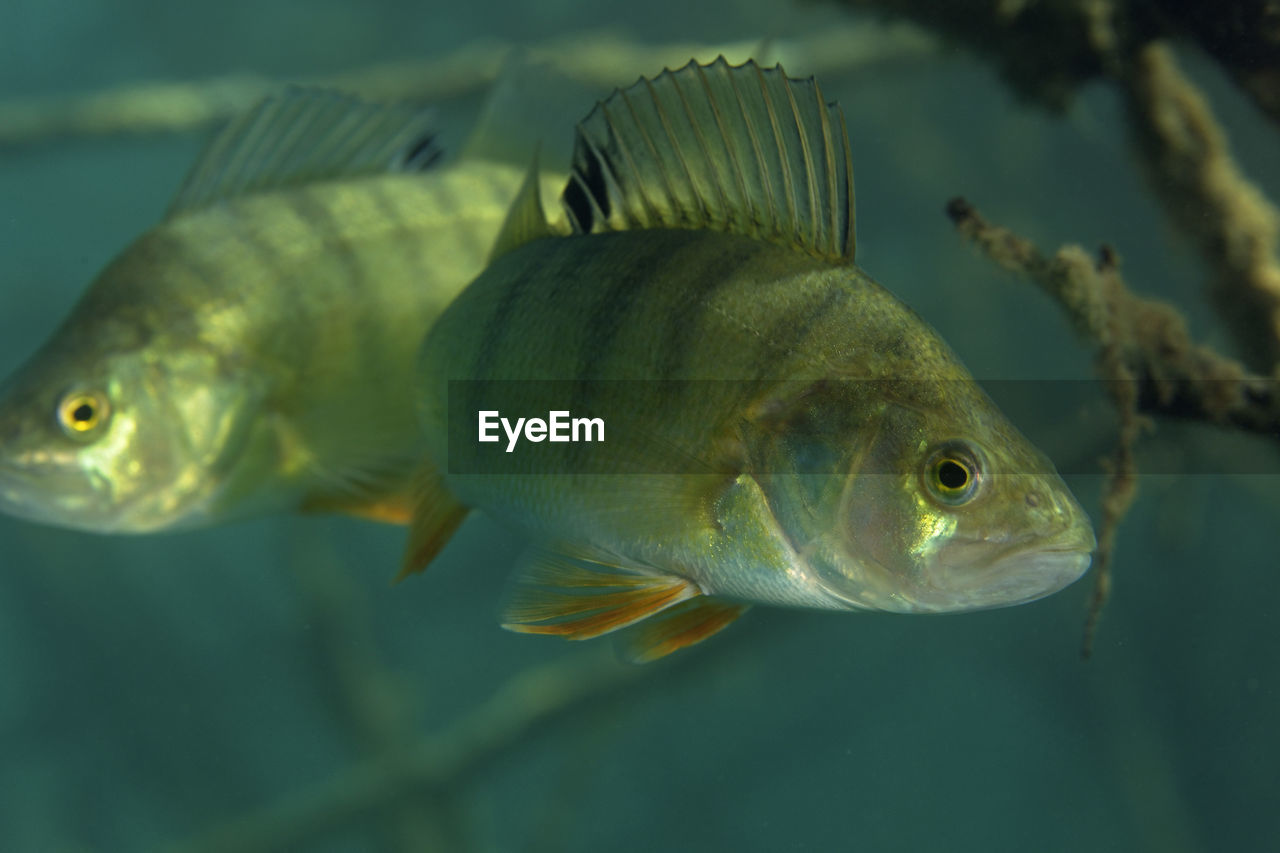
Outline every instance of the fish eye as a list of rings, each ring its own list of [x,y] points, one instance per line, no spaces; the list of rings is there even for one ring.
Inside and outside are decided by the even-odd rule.
[[[965,445],[957,442],[950,442],[935,450],[929,457],[924,476],[926,488],[932,496],[946,505],[955,506],[967,503],[976,495],[981,479],[981,470],[977,454]]]
[[[88,438],[106,421],[110,413],[110,407],[104,395],[95,391],[73,391],[63,396],[58,404],[57,413],[59,424],[65,433],[72,438]]]

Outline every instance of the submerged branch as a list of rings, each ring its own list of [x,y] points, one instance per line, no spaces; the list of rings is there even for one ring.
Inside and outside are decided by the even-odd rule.
[[[308,537],[288,540],[294,553],[288,562],[298,591],[310,645],[314,651],[317,675],[355,747],[373,754],[390,754],[413,743],[417,736],[411,713],[411,699],[408,681],[390,670],[379,655],[367,596],[328,542]],[[379,828],[382,849],[412,851],[462,847],[457,840],[448,836],[449,821],[435,809],[400,803],[399,807],[386,809]]]
[[[946,210],[960,232],[1000,266],[1029,278],[1062,305],[1077,331],[1094,342],[1102,352],[1115,353],[1116,364],[1123,365],[1136,383],[1137,411],[1163,417],[1194,420],[1280,438],[1280,382],[1251,372],[1238,362],[1191,340],[1184,317],[1168,303],[1135,295],[1122,280],[1115,251],[1104,247],[1097,262],[1078,246],[1066,246],[1049,258],[1029,241],[1000,226],[990,223],[964,199],[953,199]],[[1105,378],[1126,379],[1111,372],[1104,370]]]
[[[1049,258],[1030,242],[1007,229],[987,222],[967,201],[957,198],[948,203],[947,212],[959,230],[996,263],[1035,282],[1064,308],[1077,331],[1096,345],[1098,371],[1106,383],[1121,419],[1117,446],[1107,465],[1095,567],[1095,587],[1086,624],[1082,653],[1089,657],[1100,615],[1110,593],[1112,561],[1118,527],[1136,496],[1137,476],[1134,447],[1148,420],[1141,414],[1203,421],[1280,438],[1280,382],[1248,373],[1242,365],[1192,341],[1183,318],[1171,305],[1133,294],[1122,279],[1115,251],[1104,246],[1096,263],[1080,246],[1066,246]]]
[[[1280,124],[1280,4],[1273,0],[1225,0],[1212,4],[1175,0],[973,0],[943,4],[930,0],[844,0],[845,4],[911,20],[980,53],[999,68],[1006,83],[1021,96],[1061,111],[1081,84],[1095,79],[1113,82],[1125,98],[1135,145],[1152,189],[1165,208],[1170,221],[1199,249],[1211,270],[1213,302],[1234,331],[1247,364],[1267,373],[1280,364],[1280,213],[1240,171],[1205,96],[1180,69],[1162,40],[1179,35],[1194,38],[1240,80],[1272,119]]]
[[[1155,43],[1143,49],[1128,66],[1122,78],[1136,140],[1153,191],[1160,197],[1173,222],[1196,244],[1212,268],[1212,294],[1221,315],[1231,324],[1245,357],[1255,368],[1270,369],[1280,362],[1280,213],[1240,171],[1205,96],[1180,70],[1170,50]]]
[[[1218,61],[1272,121],[1280,123],[1280,2],[1269,0],[998,0],[837,0],[847,6],[910,20],[987,57],[996,65],[1006,83],[1021,96],[1059,110],[1082,85],[1114,73],[1120,63],[1158,39],[1183,38],[1193,41]]]
[[[686,43],[644,44],[610,32],[577,33],[526,48],[533,58],[544,60],[572,79],[605,89],[632,83],[637,74],[685,64],[692,56],[708,61],[723,53],[733,63],[754,57],[783,63],[792,73],[823,74],[923,56],[935,51],[933,38],[909,25],[863,25],[830,28],[801,38],[709,44]],[[0,146],[26,145],[58,137],[193,131],[225,121],[266,95],[279,90],[284,83],[256,75],[232,75],[200,81],[132,84],[78,96],[0,100]],[[508,54],[523,47],[493,39],[472,43],[440,57],[383,63],[337,75],[287,81],[340,89],[378,101],[427,102],[480,94],[497,80]]]
[[[512,678],[485,702],[451,726],[413,744],[363,762],[294,795],[282,803],[261,813],[233,820],[203,838],[176,849],[182,853],[246,853],[300,849],[365,816],[398,805],[419,802],[438,793],[446,783],[455,783],[503,750],[523,741],[535,728],[670,668],[663,666],[640,667],[617,662],[606,651],[535,667]]]

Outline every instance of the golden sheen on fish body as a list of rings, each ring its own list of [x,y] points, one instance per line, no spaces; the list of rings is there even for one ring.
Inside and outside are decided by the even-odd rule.
[[[472,160],[422,172],[438,155],[429,121],[420,111],[375,105],[325,91],[296,90],[261,102],[217,135],[192,169],[165,219],[130,245],[94,281],[60,329],[0,388],[0,511],[36,521],[102,532],[139,532],[209,524],[240,516],[290,509],[330,510],[389,520],[408,520],[409,472],[424,449],[411,395],[414,355],[427,328],[462,287],[480,271],[521,181],[521,169]]]
[[[931,327],[854,264],[853,182],[846,131],[838,107],[825,102],[815,81],[788,79],[780,68],[730,67],[722,59],[706,67],[693,64],[616,93],[579,125],[570,180],[561,198],[575,233],[549,235],[532,173],[499,239],[494,262],[450,305],[425,339],[419,362],[420,407],[431,453],[404,568],[411,572],[430,558],[469,507],[481,509],[530,533],[539,543],[521,570],[503,621],[513,630],[583,639],[620,629],[636,660],[656,658],[724,628],[751,603],[912,613],[961,611],[1025,603],[1063,588],[1087,570],[1095,542],[1090,522],[1046,458],[1010,424]],[[600,443],[501,445],[477,442],[474,424],[481,409],[505,417],[557,410],[603,420]]]

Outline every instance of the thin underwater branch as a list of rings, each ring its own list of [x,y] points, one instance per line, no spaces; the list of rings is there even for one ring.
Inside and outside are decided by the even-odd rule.
[[[534,60],[545,60],[568,78],[605,89],[632,83],[638,73],[683,65],[693,56],[709,61],[722,54],[735,63],[753,57],[784,63],[791,73],[826,74],[916,58],[937,51],[934,38],[908,24],[850,24],[791,39],[751,40],[713,44],[685,42],[649,45],[610,31],[581,32],[526,46],[488,38],[436,57],[381,63],[331,76],[289,79],[290,83],[334,88],[377,101],[432,102],[481,94],[500,77],[506,58],[514,52],[527,51]],[[253,74],[239,74],[185,82],[144,82],[76,96],[0,100],[0,146],[28,145],[56,138],[195,131],[222,123],[283,87],[284,82]]]
[[[368,597],[363,587],[355,581],[330,543],[323,539],[290,537],[286,545],[293,553],[288,561],[297,589],[319,678],[353,745],[370,754],[391,754],[414,743],[417,735],[411,710],[413,703],[409,682],[390,669],[377,653],[377,644]],[[378,827],[382,849],[411,851],[460,847],[446,832],[451,822],[441,812],[443,803],[431,803],[432,808],[403,802],[396,808],[388,808]]]
[[[260,813],[234,819],[201,838],[175,848],[175,853],[249,853],[301,848],[367,816],[401,804],[427,801],[504,751],[524,741],[537,728],[626,689],[661,672],[671,672],[671,666],[637,666],[620,663],[606,650],[533,667],[512,677],[487,700],[454,723],[429,736],[364,761],[298,793]]]
[[[874,11],[886,17],[910,20],[955,44],[963,45],[991,59],[1006,83],[1022,97],[1056,110],[1063,109],[1077,89],[1090,82],[1113,75],[1124,58],[1135,55],[1154,41],[1171,38],[1187,39],[1199,45],[1221,65],[1271,120],[1280,124],[1280,4],[1270,0],[1043,0],[836,0],[849,7]]]
[[[1216,307],[1235,332],[1244,359],[1253,369],[1268,372],[1280,365],[1280,213],[1238,167],[1207,98],[1181,70],[1165,40],[1175,37],[1193,38],[1228,70],[1272,120],[1280,125],[1280,4],[1272,0],[1226,0],[1211,4],[1179,0],[971,0],[943,4],[931,0],[844,0],[845,5],[917,22],[951,43],[964,44],[996,66],[1006,84],[1020,96],[1060,113],[1083,84],[1095,80],[1110,81],[1125,100],[1133,144],[1151,188],[1176,228],[1200,251],[1211,271],[1211,296]]]
[[[1280,439],[1280,384],[1273,378],[1250,372],[1240,363],[1192,340],[1185,319],[1176,308],[1162,301],[1136,295],[1126,285],[1120,272],[1118,256],[1113,249],[1103,246],[1096,261],[1080,246],[1065,246],[1048,258],[1034,244],[1004,227],[990,223],[966,200],[957,197],[947,204],[947,213],[961,234],[971,240],[995,263],[1034,282],[1063,307],[1077,332],[1097,345],[1101,353],[1109,354],[1101,364],[1103,378],[1136,382],[1138,412],[1161,417],[1199,421]],[[1106,364],[1123,365],[1128,375],[1119,375]]]

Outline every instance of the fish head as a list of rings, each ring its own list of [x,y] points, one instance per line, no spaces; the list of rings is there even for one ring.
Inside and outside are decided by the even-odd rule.
[[[1078,579],[1089,567],[1096,542],[1090,521],[1046,456],[1020,434],[973,381],[911,383],[912,391],[882,407],[868,436],[857,444],[840,485],[831,490],[825,532],[813,545],[811,562],[827,592],[855,606],[899,612],[956,612],[1020,604],[1051,594]]]
[[[189,524],[208,500],[211,483],[209,471],[225,457],[235,425],[227,416],[238,403],[228,398],[229,388],[209,382],[210,360],[186,342],[178,346],[179,334],[158,335],[137,318],[112,317],[84,302],[32,358],[0,385],[0,511],[33,521],[95,532],[145,532]]]

